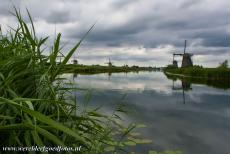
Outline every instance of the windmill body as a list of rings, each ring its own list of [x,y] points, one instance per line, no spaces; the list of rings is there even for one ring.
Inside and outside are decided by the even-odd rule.
[[[183,68],[188,67],[192,67],[193,65],[192,58],[191,60],[192,54],[188,53],[184,53],[183,56],[182,63],[181,67]]]
[[[191,57],[194,55],[190,53],[186,53],[186,45],[187,41],[185,39],[184,53],[183,54],[177,53],[173,53],[173,67],[174,66],[178,68],[178,64],[176,60],[174,58],[176,56],[182,56],[182,62],[181,66],[182,68],[191,67],[193,66],[193,63]]]

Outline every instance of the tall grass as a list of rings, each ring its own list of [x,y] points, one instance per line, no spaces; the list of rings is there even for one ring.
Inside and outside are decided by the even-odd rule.
[[[19,11],[15,8],[14,14],[18,21],[18,27],[10,30],[11,32],[4,34],[0,33],[0,133],[1,147],[6,146],[30,146],[34,145],[41,146],[74,146],[72,147],[82,146],[81,153],[104,153],[109,144],[119,150],[124,144],[118,139],[112,135],[114,129],[125,136],[134,126],[132,125],[125,129],[117,121],[121,118],[115,113],[110,116],[101,114],[97,109],[89,111],[87,109],[84,113],[74,114],[78,109],[75,100],[67,99],[67,94],[71,89],[62,86],[63,81],[57,77],[61,70],[66,64],[74,53],[78,48],[83,40],[91,30],[93,25],[83,37],[68,53],[64,60],[59,64],[56,63],[57,56],[61,51],[60,45],[61,43],[61,34],[59,33],[54,41],[53,48],[50,55],[43,55],[44,46],[49,37],[41,38],[37,38],[32,18],[27,10],[30,23],[26,23]],[[122,112],[119,106],[116,112]]]

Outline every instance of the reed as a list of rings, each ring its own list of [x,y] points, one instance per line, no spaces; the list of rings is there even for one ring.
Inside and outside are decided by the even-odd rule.
[[[6,34],[0,33],[0,133],[1,147],[6,146],[11,146],[16,147],[23,146],[62,146],[75,147],[82,146],[80,153],[104,153],[108,146],[112,146],[115,151],[122,150],[125,144],[121,139],[134,128],[134,124],[126,128],[119,124],[120,117],[118,116],[118,112],[124,112],[119,105],[111,116],[100,113],[98,109],[91,110],[87,109],[82,112],[78,109],[76,99],[71,99],[69,92],[75,89],[63,87],[64,82],[59,76],[63,68],[88,34],[92,30],[93,25],[89,30],[82,38],[68,53],[64,60],[59,64],[56,63],[57,56],[61,53],[61,34],[59,33],[54,41],[52,50],[49,56],[43,54],[48,37],[40,38],[37,37],[32,18],[28,10],[27,11],[30,23],[26,23],[19,11],[15,8],[14,16],[18,19],[18,27],[14,29],[10,29],[10,32]],[[121,138],[113,135],[114,130],[120,134]]]

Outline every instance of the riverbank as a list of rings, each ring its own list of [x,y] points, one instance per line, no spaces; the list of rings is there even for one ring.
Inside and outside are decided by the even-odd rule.
[[[92,65],[74,64],[68,64],[64,66],[62,70],[64,74],[65,73],[71,73],[88,74],[106,73],[112,73],[127,72],[125,73],[131,72],[148,71],[154,71],[161,70],[158,68],[152,67],[148,67],[130,66],[110,66]]]
[[[230,69],[228,68],[207,68],[195,67],[191,67],[189,68],[166,68],[165,67],[164,72],[173,74],[179,76],[181,76],[193,78],[204,78],[212,80],[230,80]]]
[[[182,80],[185,82],[199,84],[204,84],[212,87],[224,89],[229,89],[230,87],[230,69],[228,68],[210,68],[192,67],[190,68],[165,68],[164,70],[164,74],[168,77],[166,78],[175,80],[179,79]]]
[[[173,80],[173,81],[180,80],[185,83],[190,84],[200,84],[205,85],[216,88],[223,89],[230,89],[230,79],[223,79],[219,80],[210,78],[197,77],[193,77],[179,74],[173,74],[168,72],[164,72],[167,78]]]

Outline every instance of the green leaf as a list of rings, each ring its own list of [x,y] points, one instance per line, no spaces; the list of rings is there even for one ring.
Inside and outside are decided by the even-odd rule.
[[[136,128],[145,128],[147,126],[143,124],[138,124],[137,123]]]
[[[156,151],[149,151],[149,153],[147,154],[160,154]]]
[[[136,143],[132,141],[127,141],[123,143],[126,145],[129,146],[136,146]]]
[[[44,129],[39,127],[40,126],[36,126],[36,131],[40,134],[44,136],[46,138],[50,140],[57,145],[64,146],[66,145],[57,137],[48,131]],[[34,126],[30,124],[27,125],[32,129],[33,127],[34,129]]]
[[[14,119],[14,117],[8,116],[0,115],[0,119]]]
[[[115,147],[113,146],[109,146],[105,148],[106,153],[107,152],[111,152],[115,150]]]
[[[95,25],[95,24],[92,26],[91,27],[79,42],[70,50],[65,58],[59,66],[55,72],[52,78],[53,81],[56,77],[60,72],[60,71],[64,66],[65,65],[66,65],[69,60],[72,56],[76,50],[80,46],[82,42],[89,33],[93,28]]]
[[[29,126],[22,123],[20,124],[12,124],[8,125],[0,126],[0,131],[5,131],[20,130],[27,130],[31,128],[27,127]]]
[[[44,115],[39,112],[35,111],[32,110],[23,106],[21,106],[18,104],[10,100],[0,97],[0,100],[3,101],[4,101],[11,104],[16,106],[17,107],[22,109],[22,110],[38,120],[49,125],[58,130],[62,131],[67,134],[74,137],[78,140],[82,142],[87,145],[89,145],[89,144],[85,139],[75,132],[69,128],[59,123]]]

